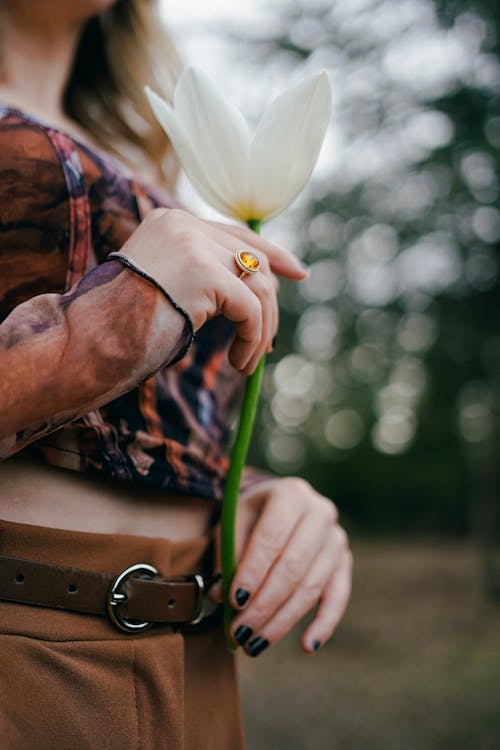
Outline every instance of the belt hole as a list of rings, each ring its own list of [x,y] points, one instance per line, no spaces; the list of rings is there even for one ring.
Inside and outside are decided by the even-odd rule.
[[[168,602],[168,607],[172,608],[173,607],[175,606],[176,602],[177,601],[173,598],[170,598]]]
[[[20,574],[17,574],[15,579],[16,583],[20,584],[24,583],[25,578],[23,574],[19,573]]]
[[[77,591],[77,587],[76,585],[72,583],[73,584],[69,584],[68,588],[68,592],[70,593],[74,593]]]

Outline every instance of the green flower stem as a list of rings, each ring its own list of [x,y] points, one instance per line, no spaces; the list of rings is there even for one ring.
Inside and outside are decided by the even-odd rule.
[[[261,219],[249,219],[247,222],[248,227],[258,234],[260,234],[261,223]]]
[[[229,601],[229,592],[236,568],[235,541],[235,525],[241,476],[245,465],[257,409],[265,361],[265,354],[259,362],[255,371],[247,379],[238,427],[230,458],[230,464],[226,480],[222,509],[221,526],[221,545],[222,575],[224,606],[224,627],[228,647],[232,652],[236,648],[233,644],[229,634],[230,625],[233,617],[234,611]],[[248,225],[255,233],[260,233],[260,220],[248,220]]]

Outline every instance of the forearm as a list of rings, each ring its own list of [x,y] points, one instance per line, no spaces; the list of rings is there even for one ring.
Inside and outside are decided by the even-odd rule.
[[[40,295],[15,308],[0,327],[0,458],[6,458],[37,438],[129,391],[151,374],[176,359],[189,343],[190,335],[183,318],[152,284],[114,262],[108,262],[91,271],[69,293]]]

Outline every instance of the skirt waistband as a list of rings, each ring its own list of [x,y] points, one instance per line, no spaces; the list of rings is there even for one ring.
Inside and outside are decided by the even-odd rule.
[[[19,557],[37,562],[117,575],[130,566],[140,563],[152,564],[164,578],[194,574],[213,575],[213,536],[210,532],[199,538],[173,542],[169,539],[113,534],[94,533],[51,528],[0,520],[0,555]],[[0,602],[0,631],[58,640],[65,639],[131,637],[115,631],[105,619],[68,612],[57,611],[13,603]]]
[[[211,570],[200,570],[200,564],[212,538],[212,534],[208,533],[198,538],[174,542],[164,538],[76,531],[25,524],[0,519],[0,553],[7,556],[22,557],[49,564],[66,565],[98,572],[104,570],[110,573],[118,573],[125,567],[141,561],[148,562],[158,568],[164,576],[170,576],[204,572],[211,573]]]

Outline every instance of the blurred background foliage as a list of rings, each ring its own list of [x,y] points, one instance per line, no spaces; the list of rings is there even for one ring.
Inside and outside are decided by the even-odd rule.
[[[332,639],[313,658],[302,655],[297,643],[304,623],[257,660],[241,659],[243,698],[249,747],[295,750],[499,750],[500,619],[498,570],[500,369],[499,190],[500,116],[499,4],[488,0],[255,0],[244,5],[231,4],[226,23],[194,20],[191,46],[196,63],[207,67],[253,120],[273,95],[307,70],[328,69],[335,99],[331,127],[311,184],[291,210],[262,228],[265,235],[300,254],[312,269],[308,281],[298,286],[282,283],[280,328],[276,348],[268,363],[251,461],[279,473],[298,473],[338,503],[349,531],[355,559],[353,596],[345,618]],[[220,40],[217,49],[206,45],[207,36]]]
[[[282,317],[276,349],[268,367],[253,460],[281,473],[298,472],[338,502],[353,528],[369,531],[432,531],[461,534],[471,530],[491,536],[498,513],[498,464],[500,357],[498,246],[500,237],[499,184],[500,110],[499,12],[497,3],[448,0],[334,0],[287,0],[267,6],[268,24],[224,31],[237,43],[235,55],[251,67],[255,82],[285,80],[297,70],[327,68],[335,94],[332,125],[313,187],[288,215],[263,231],[299,251],[312,270],[309,279],[299,287],[283,283],[281,293]]]

